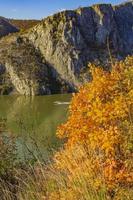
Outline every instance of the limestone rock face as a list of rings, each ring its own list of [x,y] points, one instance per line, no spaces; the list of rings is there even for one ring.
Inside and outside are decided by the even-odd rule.
[[[9,77],[8,84],[10,86],[12,86],[12,90],[8,91],[14,93],[14,91],[22,95],[31,96],[38,95],[42,95],[54,93],[62,93],[63,91],[63,87],[66,87],[66,89],[69,89],[63,80],[61,80],[59,74],[58,77],[54,77],[54,69],[47,64],[45,60],[41,55],[39,51],[35,49],[33,45],[25,38],[17,37],[17,39],[15,38],[10,39],[5,45],[0,52],[0,62],[1,60],[0,69],[0,74],[5,78]]]
[[[81,76],[81,72],[85,69],[88,62],[103,61],[108,61],[109,56],[109,52],[107,50],[107,46],[109,47],[113,56],[120,58],[127,55],[133,53],[133,3],[127,3],[122,5],[113,7],[113,6],[105,4],[97,5],[90,7],[82,8],[72,11],[66,11],[56,14],[45,19],[39,24],[32,29],[26,36],[40,51],[45,58],[47,62],[51,64],[61,76],[61,77],[69,82],[74,87],[76,87],[83,83],[86,80]]]
[[[18,29],[14,26],[9,23],[8,20],[2,17],[0,17],[0,37],[7,35],[10,33],[18,32]]]
[[[43,20],[25,33],[9,38],[5,47],[5,39],[0,42],[2,50],[0,48],[0,63],[4,65],[7,72],[14,87],[20,94],[33,95],[40,94],[61,93],[73,91],[77,90],[78,87],[90,79],[90,75],[87,66],[89,62],[103,65],[104,68],[109,67],[110,61],[110,52],[115,59],[121,59],[129,54],[133,54],[133,3],[132,2],[114,6],[107,4],[101,4],[90,7],[86,7],[75,10],[69,10],[58,13]]]
[[[122,53],[131,54],[133,53],[133,1],[129,3],[128,3],[124,5],[124,4],[120,6],[116,6],[114,9],[114,13],[116,21],[118,27],[119,37],[120,37],[122,42],[121,42],[123,46],[122,51]]]
[[[16,41],[11,44],[10,43],[10,48],[5,50],[5,52],[1,52],[1,54],[4,59],[2,60],[4,65],[9,76],[12,84],[13,84],[17,92],[23,95],[31,95],[31,96],[35,95],[42,94],[42,95],[48,93],[47,83],[47,79],[48,73],[47,66],[44,64],[40,55],[28,41],[24,41],[22,38],[18,38]]]

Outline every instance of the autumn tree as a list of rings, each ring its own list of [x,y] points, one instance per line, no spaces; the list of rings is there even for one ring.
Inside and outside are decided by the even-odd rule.
[[[98,188],[104,183],[110,196],[110,197],[119,196],[118,188],[122,188],[122,190],[133,187],[133,111],[133,57],[127,57],[126,61],[116,62],[110,71],[103,71],[102,68],[91,65],[90,68],[92,74],[93,80],[80,88],[79,93],[73,95],[72,101],[70,107],[70,113],[67,122],[58,128],[57,135],[61,138],[67,139],[64,150],[56,155],[57,168],[68,169],[68,162],[63,161],[67,156],[70,161],[69,171],[72,180],[76,176],[77,172],[81,174],[86,174],[88,182],[93,177],[93,184]],[[73,155],[68,156],[68,152],[72,152],[77,146],[78,150],[75,150]],[[74,156],[75,152],[78,161],[75,165]],[[82,151],[79,150],[80,145],[84,150]],[[87,168],[83,168],[86,164]]]

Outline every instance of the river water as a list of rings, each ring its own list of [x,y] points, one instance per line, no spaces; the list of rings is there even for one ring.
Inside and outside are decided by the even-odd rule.
[[[68,108],[71,98],[71,94],[67,94],[63,95],[59,95],[41,96],[33,97],[33,98],[21,96],[0,96],[0,118],[5,119],[7,127],[5,133],[17,137],[17,151],[20,158],[25,157],[29,154],[36,154],[36,152],[40,152],[40,154],[47,155],[50,149],[54,149],[60,146],[61,142],[56,136],[56,131],[57,127],[67,119],[68,113]]]

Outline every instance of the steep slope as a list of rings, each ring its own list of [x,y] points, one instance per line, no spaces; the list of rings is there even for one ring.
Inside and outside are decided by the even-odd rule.
[[[106,4],[95,5],[91,7],[80,8],[76,10],[63,11],[47,18],[43,20],[33,28],[29,29],[26,33],[20,34],[17,36],[7,38],[7,45],[5,45],[5,39],[1,40],[0,45],[4,47],[0,52],[0,57],[1,63],[8,72],[10,79],[14,86],[20,94],[32,94],[26,90],[30,91],[32,87],[33,89],[32,95],[41,94],[67,92],[77,90],[78,87],[90,79],[90,75],[88,72],[87,64],[91,62],[98,64],[102,64],[104,68],[108,68],[110,64],[110,52],[114,59],[121,59],[129,54],[133,54],[133,3],[131,2],[112,7],[113,6]],[[19,91],[18,87],[18,81],[14,82],[13,74],[11,72],[13,69],[16,74],[16,68],[18,68],[20,78],[19,82],[23,83],[25,79],[33,81],[36,80],[34,84],[27,84],[28,89],[23,85]],[[22,74],[27,74],[26,68],[31,69],[32,76],[26,75],[26,79]],[[39,74],[43,68],[42,64],[46,70],[41,76]],[[32,50],[38,54],[37,56],[29,50],[29,45]],[[42,86],[47,89],[42,92]],[[36,90],[34,89],[34,85],[38,85]],[[36,72],[32,69],[35,68]],[[15,62],[13,61],[15,56]]]
[[[49,66],[45,59],[42,56],[39,50],[35,49],[32,43],[31,43],[25,38],[19,36],[19,33],[18,36],[14,35],[9,37],[6,37],[1,40],[0,41],[0,46],[2,47],[0,50],[0,93],[3,94],[7,94],[13,92],[18,93],[24,95],[42,95],[54,93],[61,93],[67,91],[72,91],[70,87],[60,77],[60,75],[56,76],[52,74],[56,71],[50,66]]]
[[[0,17],[0,37],[7,35],[10,33],[18,32],[18,28],[17,28],[8,22],[8,20],[2,17]]]

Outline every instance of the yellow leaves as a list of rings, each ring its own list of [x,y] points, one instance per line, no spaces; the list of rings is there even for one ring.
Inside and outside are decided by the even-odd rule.
[[[93,78],[92,82],[85,85],[81,87],[79,93],[74,95],[71,103],[70,110],[70,114],[68,120],[64,125],[60,126],[57,133],[61,137],[67,138],[67,144],[64,152],[69,150],[73,148],[77,145],[81,144],[94,153],[88,158],[91,160],[90,167],[87,168],[90,173],[90,168],[94,170],[99,169],[99,165],[97,165],[97,161],[103,164],[103,171],[105,175],[104,177],[107,188],[115,188],[117,184],[119,184],[124,181],[125,187],[127,182],[133,182],[131,170],[131,167],[133,171],[133,165],[130,164],[130,170],[129,165],[125,167],[125,162],[130,161],[129,163],[131,163],[132,156],[131,155],[133,151],[132,146],[133,137],[131,137],[132,132],[131,126],[133,114],[133,57],[129,57],[123,62],[117,62],[114,66],[111,72],[106,72],[99,68],[95,68],[94,65],[90,66]],[[99,185],[97,182],[94,184]]]

